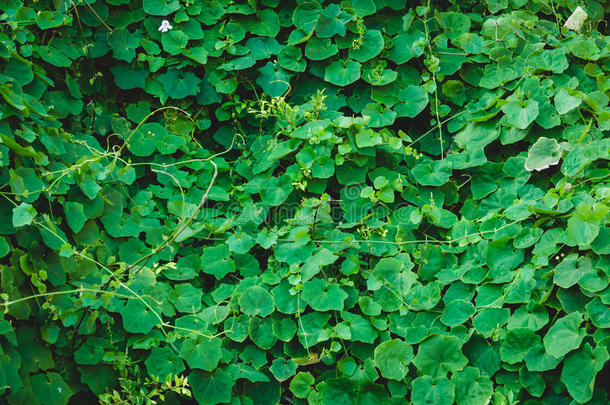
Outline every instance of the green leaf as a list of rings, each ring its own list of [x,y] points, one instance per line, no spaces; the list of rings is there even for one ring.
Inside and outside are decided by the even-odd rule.
[[[425,34],[421,31],[413,29],[405,33],[400,33],[393,38],[392,39],[392,46],[389,51],[388,58],[398,65],[403,64],[415,57],[418,57],[422,55],[425,49],[425,41],[424,43]]]
[[[312,386],[315,380],[312,374],[308,372],[298,372],[292,379],[290,383],[290,391],[298,398],[306,398],[312,390]]]
[[[174,68],[169,68],[167,72],[158,77],[159,82],[163,85],[163,91],[170,97],[176,99],[181,99],[191,95],[197,95],[201,79],[192,73]]]
[[[444,324],[450,327],[454,327],[462,324],[466,322],[475,312],[475,307],[471,302],[459,299],[453,301],[446,306],[444,310],[442,315],[441,320]]]
[[[560,89],[558,93],[554,96],[554,103],[558,113],[561,115],[566,114],[571,111],[578,107],[582,104],[582,99],[571,95],[567,89]]]
[[[157,377],[162,381],[165,381],[168,376],[179,376],[185,369],[182,359],[179,358],[173,350],[168,347],[157,347],[152,350],[145,363],[148,373],[152,378]]]
[[[198,370],[193,370],[188,377],[188,381],[194,397],[198,404],[203,405],[213,405],[230,402],[232,397],[232,389],[235,382],[229,373],[221,370],[215,373],[209,373]]]
[[[136,333],[142,333],[147,334],[157,325],[161,322],[155,313],[142,302],[138,299],[130,299],[120,312],[123,322],[123,327],[127,332]]]
[[[201,290],[188,283],[183,283],[174,286],[174,290],[169,293],[168,299],[175,307],[177,311],[185,313],[194,313],[199,311],[202,306],[202,296],[203,294]]]
[[[100,338],[90,338],[81,345],[74,353],[74,358],[77,364],[84,365],[95,365],[101,361],[105,353],[105,349],[104,351],[106,341]]]
[[[592,322],[596,327],[606,329],[610,328],[610,309],[608,305],[605,305],[599,297],[596,297],[586,305],[586,310],[588,315]]]
[[[456,388],[452,381],[443,376],[435,378],[428,375],[424,375],[412,381],[412,389],[411,398],[414,405],[438,404],[439,405],[450,405],[454,403],[455,393]]]
[[[427,92],[423,86],[416,86],[410,85],[403,89],[398,94],[398,98],[402,102],[393,107],[398,117],[406,117],[413,118],[423,111],[428,104],[429,101]]]
[[[592,397],[597,373],[601,370],[606,362],[610,357],[607,350],[604,346],[599,346],[594,349],[587,343],[583,348],[568,355],[564,361],[564,365],[561,374],[561,380],[566,386],[571,396],[579,403],[587,403]]]
[[[534,68],[559,74],[566,70],[569,66],[568,60],[565,54],[566,50],[561,48],[548,50],[547,49],[529,56],[527,60],[528,65]]]
[[[315,1],[306,1],[299,4],[295,9],[293,13],[292,20],[295,26],[299,28],[307,33],[313,31],[317,23],[322,10],[320,4]]]
[[[432,335],[425,339],[419,346],[418,352],[412,363],[423,373],[434,377],[446,375],[449,371],[454,372],[462,370],[468,361],[461,351],[461,344],[458,338],[454,336]]]
[[[72,18],[70,16],[60,12],[49,11],[45,10],[46,11],[40,11],[36,13],[35,21],[39,28],[43,30],[52,28],[56,28],[63,25],[67,25],[72,22]]]
[[[248,334],[251,340],[259,347],[264,350],[269,350],[277,342],[277,338],[275,336],[272,332],[272,322],[271,318],[260,318],[255,316],[250,319],[248,326]]]
[[[95,395],[100,396],[113,386],[113,384],[118,380],[118,375],[112,367],[108,365],[98,365],[94,366],[82,366],[77,368],[80,371],[81,381],[88,386]]]
[[[396,117],[396,113],[392,110],[380,104],[374,103],[369,103],[362,109],[361,113],[363,117],[369,119],[368,126],[373,128],[384,127],[391,125],[394,121]]]
[[[528,99],[523,103],[512,101],[507,103],[502,106],[502,111],[504,115],[501,120],[503,125],[520,129],[526,129],[539,115],[538,101]]]
[[[582,314],[578,312],[574,312],[557,320],[549,330],[543,340],[545,351],[553,357],[560,358],[579,347],[586,334],[585,330],[580,328],[582,321]]]
[[[436,48],[434,52],[438,55],[440,61],[439,64],[439,73],[443,75],[452,75],[456,73],[468,59],[464,53],[460,50],[453,48]]]
[[[382,377],[393,380],[402,380],[408,372],[408,366],[413,359],[413,350],[410,345],[399,339],[395,339],[383,342],[376,347],[374,353],[375,366],[380,370]]]
[[[487,89],[494,89],[503,85],[519,77],[519,74],[514,70],[509,67],[501,67],[503,68],[498,68],[486,70],[485,74],[480,78],[479,85],[480,86]],[[520,103],[516,103],[519,104],[514,109],[520,109]],[[493,23],[496,20],[490,19],[488,21]]]
[[[363,68],[362,77],[366,82],[374,86],[384,86],[393,82],[397,79],[398,75],[396,71],[389,69],[383,69],[379,66],[365,65]]]
[[[252,33],[261,36],[276,37],[281,27],[278,14],[274,10],[270,8],[262,9],[258,14],[260,21],[255,24],[252,28]]]
[[[533,245],[540,240],[543,233],[542,229],[538,228],[523,228],[517,236],[513,241],[514,247],[520,249],[524,249]]]
[[[364,62],[378,55],[384,49],[384,41],[381,32],[377,30],[366,30],[365,32],[356,44],[352,44],[349,51],[349,57],[359,62]]]
[[[523,360],[527,352],[535,343],[540,341],[540,337],[531,330],[526,328],[516,328],[508,331],[500,347],[500,352],[502,361],[511,364],[519,363]]]
[[[378,133],[371,129],[366,129],[358,132],[355,138],[356,144],[359,148],[363,148],[370,147],[382,144],[383,142],[382,138]]]
[[[355,18],[355,14],[352,14],[353,10],[343,10],[341,6],[336,4],[329,4],[321,13],[316,26],[316,33],[319,38],[330,38],[336,35],[345,36],[347,29],[347,24]]]
[[[235,271],[235,263],[231,258],[229,247],[225,244],[220,244],[220,245],[204,248],[201,258],[203,272],[214,275],[217,279],[221,279],[226,276],[226,275]]]
[[[500,132],[495,123],[485,123],[481,124],[475,123],[471,123],[456,135],[454,139],[456,144],[462,148],[472,150],[477,150],[485,147],[499,137]]]
[[[531,347],[525,355],[524,359],[526,363],[528,371],[533,372],[539,372],[551,370],[554,370],[561,361],[561,358],[556,358],[550,355],[545,352],[544,347],[542,343],[538,342],[538,343]]]
[[[330,39],[326,38],[316,38],[314,37],[307,41],[305,48],[305,55],[308,59],[316,61],[323,60],[328,58],[338,53],[338,49],[336,45],[332,43]]]
[[[165,16],[174,12],[180,9],[180,4],[178,0],[143,0],[143,9],[145,13],[157,16]]]
[[[556,165],[561,158],[561,147],[557,141],[551,138],[539,137],[529,150],[526,162],[525,163],[525,169],[529,171],[535,170],[540,171],[550,167],[552,165]]]
[[[273,360],[270,370],[276,379],[281,382],[286,380],[295,374],[297,369],[297,364],[294,360],[290,359],[277,358]]]
[[[227,245],[232,252],[239,254],[244,254],[248,252],[257,242],[248,234],[244,232],[236,232],[231,235],[226,241]]]
[[[606,403],[605,373],[610,327],[610,196],[607,164],[610,159],[609,56],[603,2],[547,1],[502,0],[407,3],[403,0],[295,1],[244,1],[112,0],[83,2],[3,0],[1,8],[0,87],[0,191],[10,200],[0,205],[1,302],[7,302],[0,325],[0,402],[37,404],[119,400],[247,405],[284,403],[333,405],[455,403],[459,405]],[[578,32],[559,26],[578,4],[588,13],[587,27]],[[192,398],[168,386],[167,376],[185,373]],[[164,19],[174,25],[170,31],[158,30]],[[191,217],[209,186],[208,200]]]
[[[477,314],[473,319],[473,325],[476,331],[487,338],[491,336],[494,331],[498,330],[504,326],[510,317],[510,310],[507,308],[486,308],[477,313]]]
[[[570,254],[562,260],[562,262],[557,265],[554,270],[554,277],[553,279],[554,283],[562,288],[569,288],[577,283],[583,275],[592,270],[591,260],[586,257],[579,257],[575,254]]]
[[[132,34],[126,27],[112,32],[108,37],[108,43],[113,51],[113,55],[115,58],[130,63],[136,55],[136,50],[141,44],[142,36],[141,32],[136,29]]]
[[[272,177],[265,182],[265,186],[260,192],[261,198],[264,203],[270,206],[275,206],[279,205],[285,201],[293,190],[292,183],[289,176],[284,175],[280,177]]]
[[[508,7],[508,0],[486,0],[486,2],[488,6],[490,12],[495,14],[495,13]]]
[[[493,383],[488,376],[482,376],[479,369],[474,367],[466,367],[464,370],[453,374],[451,380],[455,386],[455,398],[457,405],[486,405],[489,401],[494,390],[493,387]]]
[[[194,338],[189,338],[185,340],[180,351],[180,355],[187,363],[190,368],[201,369],[207,371],[213,371],[217,366],[222,357],[222,340],[219,338],[209,338],[201,336],[198,336]]]
[[[12,221],[14,227],[20,227],[30,225],[37,214],[37,212],[32,205],[28,203],[22,202],[19,206],[13,208],[13,212]]]
[[[6,256],[11,250],[11,246],[8,243],[4,237],[0,237],[0,258],[2,258]]]
[[[411,288],[417,277],[413,273],[409,271],[414,265],[409,259],[387,258],[382,258],[374,268],[372,274],[377,281],[377,285],[373,286],[372,281],[369,283],[370,289],[378,289],[383,285],[390,288],[392,291],[396,292],[401,296],[407,293]]]
[[[24,202],[31,203],[37,200],[40,195],[43,188],[44,188],[44,184],[37,175],[34,169],[21,166],[15,170],[10,170],[10,181],[11,191],[16,194],[19,195]]]
[[[259,286],[252,286],[244,291],[239,298],[239,303],[241,311],[251,316],[256,316],[256,315],[264,317],[270,314],[274,311],[274,303],[273,296],[265,289]]]
[[[273,321],[272,328],[274,336],[281,340],[285,342],[290,342],[294,336],[296,332],[297,328],[296,323],[292,319],[288,318],[274,318]]]
[[[293,314],[297,312],[297,305],[300,304],[300,308],[304,310],[305,303],[298,300],[296,295],[290,293],[290,287],[286,280],[272,290],[272,294],[274,298],[275,304],[279,312],[286,314]]]
[[[174,30],[164,33],[161,37],[161,41],[164,51],[171,55],[177,55],[181,54],[186,47],[189,39],[187,35],[183,32],[178,30]]]
[[[260,73],[256,81],[270,97],[279,97],[285,94],[290,87],[290,75],[288,72],[281,68],[279,64],[275,64],[269,61],[266,65],[258,69]]]
[[[499,239],[490,243],[487,252],[487,264],[491,270],[490,271],[490,275],[494,276],[498,275],[499,279],[503,279],[508,273],[510,271],[516,268],[524,261],[524,250],[514,249],[511,243],[504,239]]]
[[[421,163],[412,168],[411,172],[417,183],[427,186],[441,186],[447,182],[451,176],[452,171],[449,162],[446,160],[439,160],[435,161],[429,161],[426,163]]]
[[[278,55],[278,64],[284,69],[297,72],[301,72],[305,71],[307,64],[302,55],[300,48],[288,45],[281,49]]]
[[[376,6],[373,0],[354,0],[349,2],[356,12],[357,17],[364,17],[375,13],[376,9]]]
[[[577,206],[576,210],[568,220],[567,225],[569,235],[573,238],[576,243],[580,246],[588,245],[594,241],[600,232],[600,224],[603,219],[610,210],[608,206],[600,203],[590,204],[583,203]]]
[[[149,76],[149,72],[144,69],[131,68],[129,65],[123,64],[117,64],[109,68],[114,77],[115,84],[120,88],[125,90],[137,88],[145,89],[145,79]]]
[[[361,63],[348,59],[346,60],[338,60],[331,63],[326,66],[324,76],[324,80],[338,86],[346,86],[358,80],[361,75]]]
[[[300,326],[297,332],[299,342],[306,348],[310,348],[318,343],[326,341],[330,339],[329,331],[327,327],[327,323],[332,315],[319,312],[313,312],[305,315],[301,316]]]
[[[84,206],[77,202],[67,201],[63,207],[67,222],[73,232],[79,232],[83,227],[87,220],[87,218],[84,212]]]
[[[609,225],[604,227],[600,227],[599,234],[594,240],[591,245],[592,250],[597,254],[602,255],[606,255],[610,254],[610,229]]]
[[[305,283],[302,292],[302,299],[311,306],[311,308],[317,311],[344,310],[344,302],[347,298],[348,294],[342,290],[338,284],[333,284],[327,285],[326,281],[322,279],[316,278]]]
[[[470,20],[467,15],[457,12],[443,12],[438,15],[437,18],[439,22],[444,29],[444,34],[451,40],[457,39],[460,35],[469,31],[471,24]]]
[[[341,315],[344,321],[350,330],[351,336],[351,341],[358,341],[367,343],[372,344],[376,338],[378,334],[369,321],[364,318],[364,317],[346,312],[342,312]]]
[[[73,393],[70,387],[58,373],[52,372],[33,375],[30,378],[30,382],[32,391],[39,401],[45,405],[66,405]]]
[[[321,398],[321,404],[351,405],[356,405],[356,399],[357,395],[356,387],[352,382],[345,378],[332,378],[325,381],[325,385],[322,387]]]
[[[599,59],[600,55],[600,50],[597,46],[592,38],[585,38],[581,37],[571,42],[569,48],[572,54],[581,59],[595,61]]]

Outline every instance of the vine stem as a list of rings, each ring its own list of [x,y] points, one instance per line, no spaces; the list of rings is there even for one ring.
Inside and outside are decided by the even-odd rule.
[[[111,154],[103,154],[99,155],[100,159],[109,155],[114,155],[114,161],[120,161],[124,163],[126,167],[138,165],[145,165],[156,166],[165,168],[177,165],[195,162],[202,162],[210,161],[214,166],[214,176],[206,194],[208,194],[215,179],[217,174],[217,165],[211,160],[216,157],[228,153],[233,147],[237,136],[244,138],[239,134],[235,134],[229,148],[223,151],[206,158],[198,159],[191,159],[170,164],[159,164],[151,162],[131,163],[126,161],[119,156],[122,149],[123,145],[116,151]],[[165,171],[152,169],[152,171],[166,174],[172,178],[177,184],[180,189],[184,206],[185,200],[184,194],[180,185],[176,178]],[[132,134],[151,116],[160,110],[170,108],[169,106],[155,110],[143,119],[132,133]],[[77,324],[76,330],[78,328],[84,319],[85,314],[84,312]],[[101,287],[103,291],[109,286],[109,280]],[[144,266],[146,262],[143,263],[136,271],[135,273],[139,272]],[[88,149],[95,155],[97,150],[90,148]],[[182,222],[184,219],[184,207],[181,217]],[[192,220],[198,210],[191,216],[189,223]],[[174,108],[177,110],[186,113],[182,110],[178,108]],[[162,326],[172,326],[167,324],[163,323]],[[135,266],[132,266],[127,269],[130,270]],[[147,260],[150,256],[143,258]],[[176,229],[181,226],[179,224]],[[177,232],[180,233],[182,229]],[[168,246],[166,244],[163,248]],[[233,326],[232,324],[231,329],[232,331]],[[227,332],[225,331],[220,334]],[[197,331],[192,331],[197,333]],[[207,337],[207,335],[202,335]]]
[[[109,291],[102,290],[98,289],[88,288],[81,288],[76,289],[41,293],[19,298],[11,301],[6,301],[0,304],[7,308],[12,305],[25,301],[36,298],[70,294],[82,292],[100,293],[107,294],[115,296],[122,298],[131,299],[135,299],[136,297]]]
[[[161,245],[154,249],[146,255],[142,257],[135,262],[127,268],[127,271],[131,270],[137,265],[143,261],[147,260],[155,254],[161,251],[173,243],[177,238],[192,222],[197,213],[202,209],[205,204],[207,200],[212,187],[217,177],[218,173],[218,169],[216,164],[210,159],[210,163],[214,166],[214,172],[210,183],[200,202],[193,212],[183,224],[179,227],[177,231]]]
[[[178,111],[190,118],[190,114],[186,111],[178,107],[172,106],[161,107],[156,109],[150,113],[141,121],[139,123],[131,132],[127,137],[124,142],[118,150],[117,153],[117,157],[121,153],[123,149],[128,143],[131,138],[144,123],[151,117],[160,111],[169,110],[169,109]]]
[[[313,239],[310,241],[317,243],[362,243],[398,245],[419,244],[426,244],[430,242],[449,245],[456,242],[475,236],[482,236],[486,234],[495,233],[530,218],[526,217],[526,218],[515,220],[499,227],[495,229],[476,232],[452,239],[442,240],[430,237],[430,238],[414,240],[404,241],[378,240],[354,239],[346,240],[335,240]],[[277,242],[296,242],[296,239],[284,238],[278,238]],[[209,240],[220,241],[226,241],[225,238],[210,237]]]
[[[444,151],[443,142],[442,125],[440,119],[439,109],[438,92],[438,87],[435,75],[435,73],[433,73],[433,79],[435,86],[435,110],[438,132],[439,130],[439,139],[441,155],[441,160],[444,159]]]
[[[444,158],[444,151],[442,129],[442,124],[440,118],[439,108],[438,91],[438,84],[436,78],[436,73],[430,69],[432,76],[432,80],[434,83],[435,113],[436,119],[436,127],[439,132],[440,154],[442,161]],[[434,56],[432,49],[430,37],[428,27],[427,20],[428,14],[430,11],[430,0],[427,1],[426,11],[423,19],[427,44],[427,46],[430,56]]]
[[[220,336],[233,330],[225,330],[213,335],[208,335],[196,330],[181,327],[164,322],[163,318],[161,316],[144,298],[144,297],[136,292],[126,284],[120,280],[118,278],[110,269],[98,261],[88,256],[81,252],[74,250],[74,253],[83,259],[87,260],[97,265],[107,272],[108,272],[111,277],[116,280],[119,286],[129,291],[132,295],[120,294],[129,299],[139,299],[153,314],[159,321],[159,325],[163,334],[167,336],[167,333],[163,327],[168,327],[172,329],[188,331],[195,334],[209,338]],[[67,294],[69,291],[53,291],[55,292],[42,293],[20,298],[9,302],[11,304],[20,301],[24,301],[33,298],[43,296],[50,296],[54,295]],[[37,224],[45,229],[64,243],[69,243],[50,228],[42,224]],[[120,293],[111,292],[104,290],[97,290],[96,293],[107,293],[116,295]],[[69,292],[72,293],[81,291],[81,289],[77,289]],[[174,350],[178,351],[172,343]],[[1,303],[0,305],[6,305],[6,303]]]

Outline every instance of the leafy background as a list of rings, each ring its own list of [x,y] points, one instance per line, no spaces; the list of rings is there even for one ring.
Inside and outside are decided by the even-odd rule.
[[[0,320],[0,402],[33,404],[132,403],[266,404],[285,403],[338,404],[606,404],[610,331],[610,186],[609,41],[604,2],[567,0],[512,0],[407,2],[402,0],[356,0],[349,2],[126,0],[1,0],[0,5],[0,261],[3,316]],[[578,33],[561,27],[577,5],[590,15]],[[174,28],[164,33],[157,29],[167,19]]]

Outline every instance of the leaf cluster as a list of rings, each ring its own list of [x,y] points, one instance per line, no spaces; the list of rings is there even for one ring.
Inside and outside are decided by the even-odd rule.
[[[102,403],[297,404],[606,404],[610,341],[610,40],[604,21],[609,5],[593,0],[509,0],[418,2],[399,0],[304,1],[76,0],[39,1],[0,0],[0,287],[0,402],[37,404]],[[579,4],[589,15],[580,31],[570,31],[562,24]],[[173,28],[165,32],[159,29],[165,19]]]

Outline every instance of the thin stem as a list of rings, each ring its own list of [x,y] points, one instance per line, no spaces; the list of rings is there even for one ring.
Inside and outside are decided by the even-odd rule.
[[[59,291],[47,292],[43,293],[35,294],[10,301],[6,301],[0,304],[6,307],[8,307],[14,304],[36,298],[53,296],[71,294],[75,293],[84,292],[101,293],[128,299],[135,299],[136,297],[118,293],[110,291],[106,291],[98,289],[86,288],[78,288],[78,289]]]

